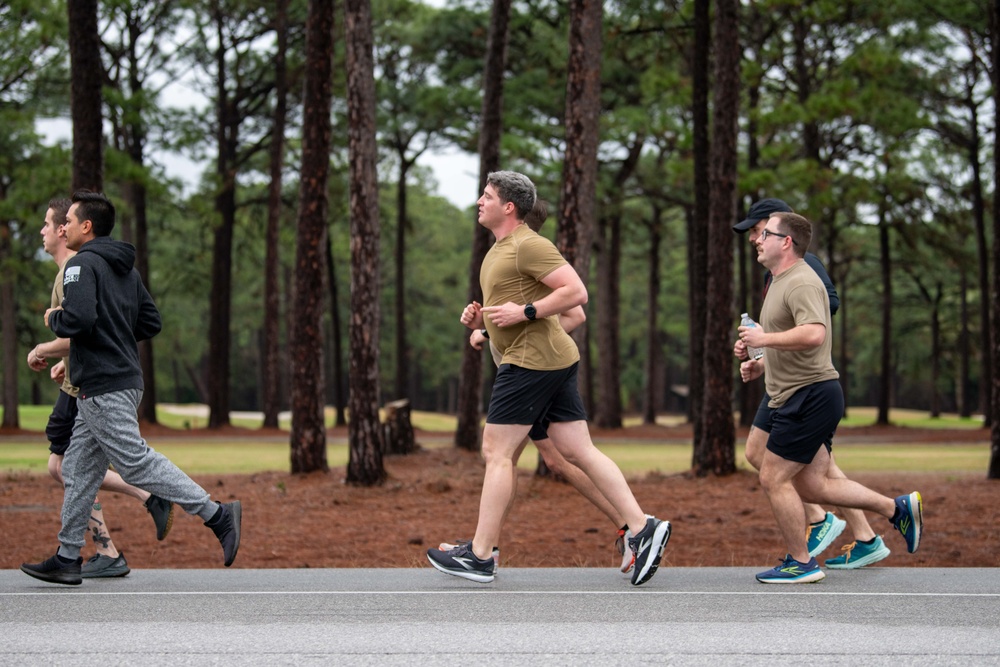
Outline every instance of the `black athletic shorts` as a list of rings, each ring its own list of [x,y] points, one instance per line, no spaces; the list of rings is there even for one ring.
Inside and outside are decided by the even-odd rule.
[[[498,369],[487,416],[487,423],[498,424],[537,425],[542,429],[552,422],[586,421],[587,415],[578,389],[578,362],[567,368],[544,371],[528,369],[509,364],[502,364]],[[540,430],[532,429],[532,434],[541,435]]]
[[[48,420],[45,431],[50,444],[49,448],[51,453],[59,455],[64,455],[70,443],[77,412],[77,399],[60,390],[58,397]]]
[[[542,440],[548,439],[548,435],[547,431],[550,421],[546,419],[543,421],[537,421],[533,424],[529,433],[529,439],[535,442]]]
[[[832,441],[837,427],[844,413],[844,398],[839,380],[835,379],[806,386],[798,390],[780,407],[771,409],[768,440],[767,449],[787,460],[807,464],[811,462],[822,445],[832,452]]]

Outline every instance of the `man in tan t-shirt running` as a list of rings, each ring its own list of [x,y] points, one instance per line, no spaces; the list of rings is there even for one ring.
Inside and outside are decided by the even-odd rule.
[[[477,528],[474,539],[449,551],[427,550],[429,562],[440,571],[483,583],[494,580],[493,545],[498,544],[506,510],[513,497],[512,478],[515,454],[534,423],[547,419],[549,435],[560,454],[582,470],[621,515],[634,536],[628,541],[636,559],[630,583],[640,585],[654,575],[671,532],[669,523],[644,514],[617,465],[592,444],[578,387],[577,371],[580,354],[574,341],[560,326],[558,315],[588,302],[587,289],[552,243],[523,224],[536,201],[535,185],[524,175],[509,171],[491,172],[478,204],[480,224],[492,231],[497,240],[484,259],[480,274],[485,306],[473,302],[464,309],[460,321],[470,329],[486,328],[501,357],[483,433],[482,451],[486,464]]]

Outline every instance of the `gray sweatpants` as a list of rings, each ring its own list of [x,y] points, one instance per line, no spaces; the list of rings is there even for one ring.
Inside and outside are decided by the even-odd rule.
[[[208,522],[220,506],[209,498],[209,494],[168,459],[148,446],[140,434],[137,417],[137,409],[142,396],[142,390],[128,389],[78,400],[78,412],[70,444],[65,454],[62,469],[65,487],[61,518],[62,528],[58,537],[60,543],[59,554],[67,558],[77,558],[85,542],[85,533],[93,504],[110,462],[126,482],[179,505],[188,513],[197,515]]]

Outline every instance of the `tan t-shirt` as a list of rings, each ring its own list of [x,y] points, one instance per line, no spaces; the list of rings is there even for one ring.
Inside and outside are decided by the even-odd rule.
[[[551,242],[522,224],[510,234],[494,244],[485,257],[481,269],[480,277],[485,306],[494,306],[512,302],[519,304],[532,303],[543,298],[553,291],[540,281],[553,271],[568,264]],[[556,370],[569,367],[579,360],[579,351],[574,341],[562,328],[556,315],[501,328],[484,319],[491,341],[502,355],[502,362],[534,370]]]
[[[790,268],[775,277],[767,292],[761,311],[761,325],[767,333],[784,332],[801,325],[817,323],[825,325],[827,334],[821,345],[807,350],[788,351],[765,348],[765,387],[771,398],[769,406],[773,408],[780,407],[799,389],[808,385],[839,378],[839,374],[832,364],[832,336],[831,317],[827,290],[815,271],[800,259]]]
[[[64,298],[63,281],[64,277],[65,261],[59,269],[54,282],[51,297],[51,307],[55,308],[61,307]],[[73,397],[77,397],[80,391],[78,387],[73,386],[70,381],[69,364],[69,357],[62,357],[66,370],[66,374],[63,382],[61,386],[61,390]],[[76,253],[71,253],[67,256],[66,261],[74,255]]]

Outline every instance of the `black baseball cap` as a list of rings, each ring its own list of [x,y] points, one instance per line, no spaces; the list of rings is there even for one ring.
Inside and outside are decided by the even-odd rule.
[[[791,208],[785,201],[775,198],[765,198],[756,202],[750,207],[747,218],[736,224],[733,227],[734,232],[743,234],[759,222],[758,221],[769,218],[773,213],[780,212],[792,212]]]

